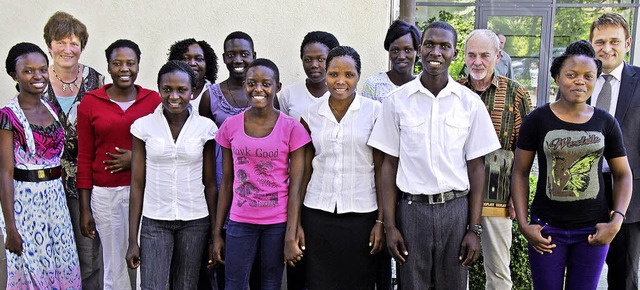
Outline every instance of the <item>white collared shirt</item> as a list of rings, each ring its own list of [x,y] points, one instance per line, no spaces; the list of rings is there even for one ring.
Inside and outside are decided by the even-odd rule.
[[[292,117],[299,121],[301,116],[311,104],[315,104],[328,97],[330,93],[327,91],[322,97],[316,97],[311,94],[307,88],[305,81],[293,84],[292,84],[285,87],[278,95],[278,99],[280,106],[280,110],[287,115]]]
[[[615,114],[617,107],[618,97],[620,90],[621,81],[622,73],[624,66],[624,62],[623,62],[610,73],[613,77],[610,81],[611,87],[611,101],[610,108],[607,110],[610,114],[615,116]],[[604,78],[602,73],[598,78],[594,87],[594,90],[591,97],[591,105],[595,106],[597,103],[598,97],[600,93],[605,82]]]
[[[204,146],[207,141],[213,139],[218,129],[213,121],[197,114],[190,108],[190,115],[181,130],[176,141],[174,142],[168,123],[162,112],[163,108],[161,103],[156,110],[151,114],[135,121],[131,127],[132,135],[145,142],[146,156],[146,179],[142,214],[146,217],[159,220],[181,220],[185,221],[199,219],[209,215],[205,197],[202,174],[203,168],[203,156]]]
[[[373,148],[366,144],[381,109],[379,102],[356,95],[341,121],[338,123],[328,104],[329,98],[325,98],[319,103],[310,106],[306,112],[301,117],[308,124],[310,131],[315,153],[312,163],[313,170],[304,201],[305,206],[333,213],[335,209],[339,214],[348,212],[367,213],[377,210],[377,205],[373,158]]]
[[[388,154],[399,158],[399,162],[396,183],[400,190],[413,194],[423,194],[430,195],[453,190],[464,190],[469,189],[466,161],[480,157],[500,148],[494,128],[485,105],[477,94],[456,82],[449,76],[447,85],[435,96],[422,85],[419,77],[391,92],[383,104],[383,110],[375,125],[368,144]]]

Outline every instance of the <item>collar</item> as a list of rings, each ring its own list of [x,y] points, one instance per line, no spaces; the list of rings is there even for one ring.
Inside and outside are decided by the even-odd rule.
[[[448,77],[448,81],[446,86],[439,92],[438,96],[433,95],[427,88],[423,86],[420,80],[423,73],[422,71],[415,79],[405,84],[408,91],[408,95],[414,94],[419,92],[433,98],[441,97],[449,95],[453,95],[459,98],[462,98],[462,94],[461,85],[456,82],[449,74]]]
[[[611,71],[610,75],[612,75],[616,80],[620,82],[621,81],[622,73],[624,66],[625,62],[623,60],[623,62],[612,71]],[[603,79],[602,75],[599,77]]]
[[[474,88],[472,84],[470,75],[464,77],[459,80],[458,82],[463,85],[475,92],[479,94],[480,94],[488,90],[492,85],[497,88],[498,86],[499,88],[500,76],[494,71],[491,81],[490,85],[483,91],[478,91]]]
[[[322,100],[318,111],[319,115],[323,116],[331,120],[331,119],[335,119],[335,117],[332,112],[330,106],[329,108],[329,103],[330,95]],[[361,106],[360,95],[357,93],[355,93],[355,96],[352,102],[343,117],[347,115],[348,112],[359,110]]]

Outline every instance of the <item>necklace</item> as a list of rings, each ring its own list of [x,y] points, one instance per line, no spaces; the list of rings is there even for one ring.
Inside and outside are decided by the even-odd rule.
[[[346,110],[342,113],[341,113],[332,106],[331,101],[329,98],[328,103],[330,108],[335,114],[336,119],[342,119],[346,113],[348,111]]]
[[[231,91],[228,80],[226,83],[227,89],[230,95],[231,99],[231,100],[236,108],[243,108],[248,106],[244,105],[246,106],[240,106],[238,102],[236,100],[232,93],[232,89]]]
[[[58,81],[59,80],[62,84],[62,91],[65,92],[67,87],[69,88],[72,93],[74,91],[73,86],[74,86],[78,89],[79,89],[79,85],[77,83],[79,77],[80,71],[80,67],[78,64],[78,73],[76,74],[76,78],[71,82],[66,82],[61,79],[57,74],[56,70],[55,69],[55,65],[53,68],[54,75]]]

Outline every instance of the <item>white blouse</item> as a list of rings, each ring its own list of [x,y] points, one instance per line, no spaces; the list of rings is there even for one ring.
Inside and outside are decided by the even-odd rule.
[[[365,213],[378,210],[374,175],[373,148],[366,144],[381,108],[379,102],[357,95],[342,119],[338,123],[328,104],[329,98],[325,98],[319,103],[310,106],[302,118],[308,125],[311,132],[312,143],[315,149],[315,155],[312,162],[313,171],[304,201],[304,206],[329,212],[345,213],[350,212]]]
[[[162,112],[163,108],[161,103],[156,110],[151,114],[135,121],[131,127],[132,135],[145,142],[146,156],[146,176],[142,215],[148,218],[160,220],[181,220],[185,221],[199,219],[209,215],[204,193],[204,187],[202,178],[204,145],[209,140],[213,140],[218,129],[212,120],[200,116],[191,109],[189,109],[191,113],[180,132],[176,141],[174,142],[168,123]]]
[[[329,96],[329,92],[326,92],[322,97],[316,97],[311,94],[307,88],[305,81],[286,86],[278,95],[278,99],[281,111],[297,120],[300,120],[301,115],[305,112],[310,105],[318,103]]]

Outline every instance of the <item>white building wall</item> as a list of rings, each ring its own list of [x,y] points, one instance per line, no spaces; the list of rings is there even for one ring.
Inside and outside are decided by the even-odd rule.
[[[188,0],[133,0],[125,1],[73,0],[0,0],[0,58],[3,64],[11,46],[19,42],[34,42],[46,51],[47,47],[43,38],[43,28],[50,15],[59,10],[72,14],[86,25],[90,36],[88,43],[80,59],[81,63],[91,66],[103,74],[107,75],[104,49],[115,40],[125,38],[132,40],[140,46],[142,52],[140,72],[137,83],[148,88],[157,89],[156,80],[158,69],[166,62],[168,49],[173,42],[190,37],[206,41],[212,46],[219,58],[218,82],[226,79],[228,75],[226,68],[220,59],[224,39],[230,32],[238,30],[246,32],[253,38],[258,57],[270,58],[279,66],[283,85],[303,80],[305,76],[299,55],[300,43],[308,31],[321,30],[333,33],[343,45],[353,46],[360,54],[362,61],[361,86],[367,77],[378,71],[386,70],[388,65],[387,54],[383,47],[383,41],[389,24],[391,0]],[[13,81],[6,73],[4,69],[0,73],[0,105],[4,105],[16,93]]]

